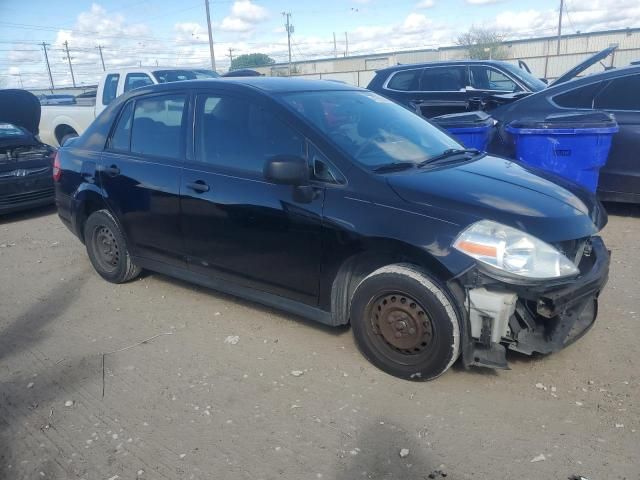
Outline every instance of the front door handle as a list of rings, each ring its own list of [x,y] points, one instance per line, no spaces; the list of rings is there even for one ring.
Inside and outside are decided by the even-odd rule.
[[[187,188],[194,190],[195,192],[202,193],[209,191],[209,187],[204,181],[200,180],[186,184]]]
[[[114,164],[104,168],[104,172],[108,175],[113,177],[118,175],[120,174],[120,170],[117,166],[117,165]]]

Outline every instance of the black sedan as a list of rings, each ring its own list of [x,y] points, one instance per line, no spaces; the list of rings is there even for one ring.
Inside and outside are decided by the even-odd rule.
[[[53,148],[40,142],[36,137],[40,118],[40,104],[38,98],[29,92],[22,90],[0,90],[0,214],[53,203],[54,195],[52,175]]]
[[[596,319],[598,298],[608,276],[609,255],[598,233],[608,221],[605,211],[592,193],[559,179],[545,178],[517,163],[467,149],[416,114],[372,92],[334,82],[260,77],[172,83],[139,88],[115,100],[82,136],[61,147],[54,166],[57,210],[64,224],[86,245],[88,256],[98,274],[113,284],[130,281],[146,268],[250,299],[334,326],[351,324],[357,344],[367,358],[386,372],[407,379],[433,379],[444,372],[461,356],[463,364],[507,368],[505,350],[548,353],[561,349],[585,333]]]
[[[493,110],[491,114],[499,123],[498,133],[490,150],[509,157],[513,155],[512,142],[504,128],[512,121],[525,119],[529,122],[543,121],[551,115],[567,112],[601,110],[614,115],[620,129],[614,136],[607,163],[601,171],[598,187],[598,194],[602,200],[621,202],[640,203],[640,161],[638,157],[640,150],[640,65],[633,65],[628,67],[610,70],[581,78],[549,88]]]

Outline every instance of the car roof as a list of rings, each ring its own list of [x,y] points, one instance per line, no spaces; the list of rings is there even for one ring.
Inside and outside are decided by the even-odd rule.
[[[194,80],[189,80],[177,82],[172,82],[146,86],[131,91],[140,93],[151,92],[168,91],[182,89],[187,85],[191,88],[207,88],[236,89],[248,88],[266,93],[279,93],[298,92],[321,91],[364,91],[364,89],[351,85],[333,81],[304,79],[293,77],[227,77],[223,78]]]
[[[377,73],[391,73],[395,71],[407,70],[427,67],[440,66],[472,65],[475,64],[503,65],[508,62],[493,60],[477,60],[468,59],[464,60],[457,60],[437,61],[409,64],[400,64],[378,70]]]
[[[570,90],[577,87],[600,81],[604,81],[621,76],[640,73],[640,65],[632,65],[628,66],[607,70],[590,74],[559,84],[550,86],[550,87],[540,92],[535,93],[551,92],[552,93],[564,90]]]

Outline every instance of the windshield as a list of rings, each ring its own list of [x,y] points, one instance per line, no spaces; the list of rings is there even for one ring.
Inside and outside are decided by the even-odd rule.
[[[0,139],[22,137],[26,136],[23,130],[11,124],[7,123],[0,123]]]
[[[299,114],[325,134],[348,155],[364,166],[374,168],[394,163],[407,162],[417,164],[436,156],[447,150],[461,148],[460,144],[416,114],[372,92],[354,91],[335,91],[331,92],[305,92],[282,95],[285,102]]]
[[[211,70],[203,69],[174,69],[172,70],[162,70],[154,71],[153,74],[159,83],[166,83],[186,80],[207,79],[218,78],[219,76],[217,73]]]
[[[531,91],[536,92],[546,89],[547,85],[541,80],[525,70],[515,65],[506,62],[502,65],[512,73],[518,77]]]

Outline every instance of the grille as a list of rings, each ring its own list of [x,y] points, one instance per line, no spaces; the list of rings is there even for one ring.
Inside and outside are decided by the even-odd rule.
[[[7,206],[20,204],[38,200],[43,199],[50,198],[54,196],[54,188],[47,188],[40,190],[31,192],[7,195],[0,196],[0,206]]]

